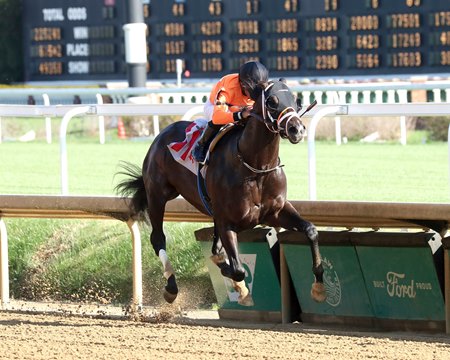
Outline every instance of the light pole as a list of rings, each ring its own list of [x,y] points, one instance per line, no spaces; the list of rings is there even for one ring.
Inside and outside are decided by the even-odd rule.
[[[128,8],[128,23],[123,26],[125,37],[125,54],[126,58],[129,87],[146,87],[146,67],[147,59],[146,30],[147,26],[144,22],[143,8],[141,0],[127,0]]]

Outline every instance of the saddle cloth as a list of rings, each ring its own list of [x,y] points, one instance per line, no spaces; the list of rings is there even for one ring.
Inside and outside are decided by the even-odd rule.
[[[195,119],[186,129],[186,135],[185,139],[181,142],[175,142],[168,145],[169,150],[175,160],[195,174],[197,177],[198,167],[198,163],[193,159],[192,155],[192,151],[197,143],[202,133],[208,122],[206,119]]]

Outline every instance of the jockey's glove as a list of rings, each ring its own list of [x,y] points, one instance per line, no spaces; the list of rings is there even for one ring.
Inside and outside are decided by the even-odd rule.
[[[241,111],[233,113],[233,117],[234,121],[239,121],[247,119],[250,115],[250,109],[247,109],[247,108]]]

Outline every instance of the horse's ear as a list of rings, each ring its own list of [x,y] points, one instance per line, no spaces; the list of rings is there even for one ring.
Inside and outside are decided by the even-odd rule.
[[[265,89],[270,82],[270,81],[268,82],[259,82],[257,85],[257,87],[260,87],[261,89]]]
[[[253,90],[250,95],[251,99],[255,101],[258,99],[265,88],[265,84],[263,83],[258,83],[256,87]]]
[[[279,81],[283,83],[284,84],[288,83],[287,82],[285,78],[279,78]]]
[[[301,98],[299,97],[296,98],[297,112],[299,112],[302,108]]]

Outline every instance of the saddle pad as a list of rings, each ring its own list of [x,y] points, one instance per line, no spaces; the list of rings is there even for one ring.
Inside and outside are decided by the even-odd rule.
[[[197,177],[198,167],[198,163],[194,160],[192,156],[192,152],[202,133],[208,122],[206,119],[195,119],[186,129],[186,135],[185,139],[181,142],[175,142],[168,145],[169,150],[175,160],[195,174]]]

